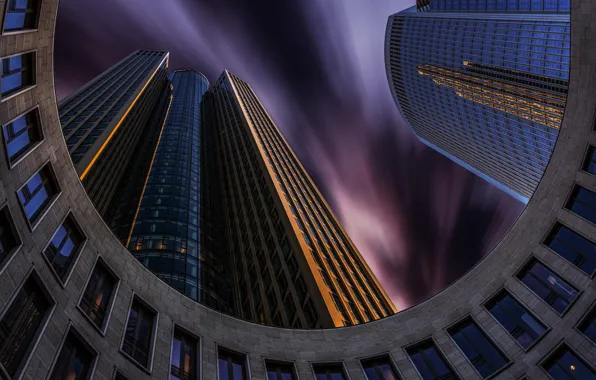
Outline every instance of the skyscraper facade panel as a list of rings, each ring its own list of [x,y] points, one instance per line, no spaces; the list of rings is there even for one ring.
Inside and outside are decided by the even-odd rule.
[[[201,74],[191,70],[177,70],[170,75],[173,91],[173,97],[151,166],[134,219],[134,223],[131,234],[126,243],[133,255],[165,282],[187,296],[222,311],[230,312],[231,303],[229,299],[231,295],[224,272],[228,270],[224,260],[225,251],[213,252],[203,249],[200,243],[200,231],[201,209],[200,201],[201,165],[201,101],[209,85],[207,79]]]
[[[433,11],[470,12],[549,12],[566,13],[570,12],[570,6],[571,0],[431,0],[430,4],[427,0],[427,9]]]
[[[91,81],[59,104],[60,119],[65,139],[74,164],[89,195],[100,214],[105,217],[116,190],[131,163],[135,151],[142,136],[147,137],[156,133],[157,129],[149,130],[147,125],[154,108],[167,83],[168,53],[152,51],[136,51]]]
[[[564,112],[569,78],[570,43],[568,15],[498,14],[419,12],[412,8],[390,17],[386,39],[386,55],[387,74],[394,97],[402,115],[422,141],[466,163],[473,171],[501,187],[520,200],[527,200],[532,194],[543,174],[555,143]]]
[[[227,219],[230,235],[229,239],[235,267],[238,308],[243,318],[282,326],[301,327],[326,327],[350,325],[380,318],[395,312],[395,308],[370,270],[335,218],[314,184],[248,84],[226,70],[211,89],[208,97],[211,113],[209,129],[219,144]]]

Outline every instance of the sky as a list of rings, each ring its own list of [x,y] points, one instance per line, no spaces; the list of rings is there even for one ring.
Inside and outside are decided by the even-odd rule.
[[[400,311],[437,293],[471,268],[499,241],[523,210],[524,205],[420,143],[397,111],[388,86],[384,63],[384,37],[388,16],[412,5],[413,0],[60,0],[55,45],[55,84],[58,99],[64,97],[136,49],[170,51],[170,69],[189,68],[202,72],[213,83],[225,68],[240,77],[251,85],[335,212],[340,221]]]

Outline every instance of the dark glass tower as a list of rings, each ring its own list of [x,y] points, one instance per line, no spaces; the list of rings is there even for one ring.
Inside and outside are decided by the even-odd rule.
[[[160,100],[166,98],[168,60],[169,54],[165,52],[143,51],[136,51],[91,81],[59,103],[60,118],[65,139],[75,167],[88,194],[100,214],[106,219],[110,205],[123,179],[128,175],[139,148],[139,142],[154,141],[161,123],[151,123],[150,121],[162,118],[163,114],[155,113],[156,107]]]
[[[231,294],[227,278],[231,278],[226,263],[225,251],[217,250],[217,245],[207,238],[205,246],[200,241],[203,217],[201,202],[201,100],[208,88],[208,81],[203,75],[191,70],[177,70],[170,75],[173,91],[173,100],[154,155],[151,159],[151,167],[135,212],[132,229],[128,236],[120,235],[130,251],[148,268],[164,281],[182,293],[215,309],[231,312]],[[118,208],[128,211],[132,208],[126,204]]]
[[[422,142],[522,201],[527,201],[532,195],[549,161],[560,127],[567,97],[569,77],[570,41],[569,0],[521,0],[517,1],[483,0],[435,0],[428,2],[421,1],[414,7],[389,17],[386,39],[386,69],[391,90],[400,112]]]
[[[212,199],[221,196],[228,240],[235,273],[236,307],[243,318],[266,324],[293,327],[329,327],[349,325],[378,319],[394,313],[396,309],[361,256],[340,225],[313,182],[249,85],[226,70],[206,94],[204,110],[206,115],[207,139],[216,153],[221,189],[212,188]]]

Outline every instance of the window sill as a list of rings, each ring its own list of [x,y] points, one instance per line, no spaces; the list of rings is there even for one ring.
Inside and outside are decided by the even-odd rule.
[[[9,170],[12,170],[36,149],[43,143],[43,140],[39,140],[41,141],[38,141],[32,145],[14,161],[9,158],[11,157],[7,157],[8,164],[9,168]]]
[[[1,98],[0,103],[1,103],[5,102],[22,94],[26,92],[35,88],[36,86],[36,84],[22,88],[14,93],[8,95]]]
[[[92,326],[102,337],[106,337],[106,332],[107,324],[105,325],[103,329],[98,326],[97,325],[87,313],[78,305],[76,305],[76,308],[83,316]]]
[[[1,35],[4,36],[14,35],[21,34],[29,33],[33,33],[38,31],[38,28],[31,29],[27,28],[28,29],[22,28],[24,29],[18,29],[7,31],[2,31]]]
[[[121,348],[117,351],[130,361],[136,366],[140,369],[145,373],[149,375],[153,375],[152,374],[151,370],[147,368],[140,363],[135,359],[125,352],[121,349]]]
[[[56,202],[60,197],[62,193],[61,192],[57,194],[56,194],[45,207],[45,208],[42,213],[38,216],[37,217],[34,223],[31,223],[31,222],[27,216],[24,208],[20,202],[20,200],[19,199],[19,203],[24,214],[29,228],[33,233],[45,217]]]

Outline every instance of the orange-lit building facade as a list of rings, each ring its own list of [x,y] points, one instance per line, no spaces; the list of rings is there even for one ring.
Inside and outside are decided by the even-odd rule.
[[[340,225],[313,182],[249,85],[228,71],[225,71],[205,95],[203,108],[207,140],[212,146],[207,148],[217,153],[217,171],[221,180],[221,191],[226,233],[233,264],[236,309],[240,317],[260,323],[299,328],[338,327],[371,321],[395,313],[396,309],[356,248]]]

